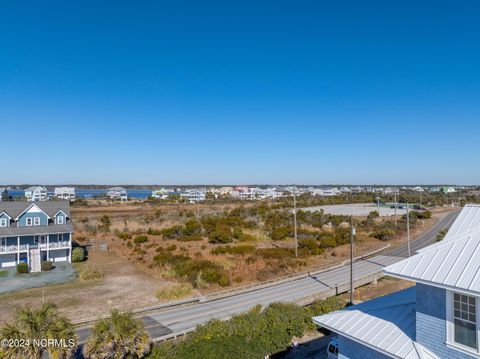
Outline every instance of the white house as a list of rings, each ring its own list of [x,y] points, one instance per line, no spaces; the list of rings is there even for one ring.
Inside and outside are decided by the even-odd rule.
[[[206,196],[206,192],[196,189],[188,189],[179,195],[183,198],[189,202],[191,203],[195,203],[200,202],[205,200]]]
[[[32,186],[34,187],[30,187],[25,190],[25,196],[28,202],[29,201],[48,201],[47,190],[45,187],[36,186]]]
[[[424,192],[424,188],[419,186],[415,186],[417,187],[413,187],[412,190],[416,192]]]
[[[113,188],[109,188],[107,192],[107,195],[111,200],[116,201],[127,201],[128,199],[127,190],[121,187],[111,187]]]
[[[152,191],[152,197],[158,199],[167,199],[169,195],[171,195],[175,193],[176,192],[172,189],[168,189],[163,188],[156,190]]]
[[[54,190],[54,197],[58,198],[59,199],[71,201],[75,200],[75,188],[71,187],[56,187]]]

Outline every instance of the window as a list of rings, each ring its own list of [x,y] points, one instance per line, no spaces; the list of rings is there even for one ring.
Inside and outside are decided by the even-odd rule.
[[[40,224],[40,217],[34,217],[34,226],[39,226]]]
[[[475,297],[457,293],[454,293],[454,312],[453,314],[454,342],[477,350],[477,330],[476,301]]]
[[[64,217],[62,215],[58,215],[60,216],[57,216],[57,224],[64,224]]]
[[[26,226],[32,226],[32,218],[26,218]]]
[[[0,227],[7,227],[7,219],[5,218],[1,218],[0,221]]]

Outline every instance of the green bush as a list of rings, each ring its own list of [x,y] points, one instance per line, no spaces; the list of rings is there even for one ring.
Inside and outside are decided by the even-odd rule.
[[[195,219],[191,219],[187,221],[186,222],[183,229],[183,233],[185,236],[200,235],[202,232],[202,227],[200,223]]]
[[[199,235],[189,235],[191,236],[186,236],[178,238],[179,241],[187,242],[196,241],[203,241],[203,237]]]
[[[273,241],[283,240],[289,237],[293,236],[293,228],[289,226],[283,226],[281,227],[277,227],[272,230],[270,234],[271,237]]]
[[[323,251],[324,250],[319,247],[319,241],[318,243],[315,239],[309,238],[311,239],[303,239],[298,241],[298,244],[299,248],[303,248],[307,250],[309,254],[314,255],[318,255],[322,253]]]
[[[182,236],[182,226],[177,225],[175,226],[169,227],[162,230],[161,233],[165,239],[176,239]]]
[[[372,237],[385,241],[389,240],[393,238],[396,232],[390,229],[384,229],[382,230],[376,231],[371,234]]]
[[[257,250],[258,254],[265,259],[276,259],[280,260],[283,259],[290,258],[294,255],[292,253],[289,249],[283,248],[261,248]]]
[[[333,248],[337,246],[337,242],[334,236],[328,235],[321,237],[319,245],[322,248]]]
[[[154,229],[150,227],[147,231],[147,234],[150,235],[161,235],[162,233],[162,231],[157,229]]]
[[[221,230],[217,230],[215,231],[209,235],[209,242],[215,244],[219,243],[223,244],[233,242],[233,240],[229,231]]]
[[[81,247],[75,247],[72,251],[72,261],[75,262],[81,262],[85,260],[85,256],[84,249]]]
[[[148,237],[144,235],[141,235],[134,238],[134,243],[136,244],[140,244],[144,243],[148,241]]]
[[[156,294],[155,294],[158,299],[163,300],[177,300],[187,296],[191,294],[192,290],[192,287],[190,283],[183,283],[181,284],[175,285],[157,290]]]
[[[6,270],[0,270],[0,277],[7,277],[9,272]]]
[[[43,261],[41,264],[41,270],[44,271],[49,271],[53,269],[54,267],[54,265],[52,261]]]
[[[18,264],[17,265],[16,267],[17,273],[22,274],[28,273],[29,269],[29,267],[27,263],[22,262]]]
[[[219,246],[211,250],[211,254],[215,255],[232,254],[239,255],[243,255],[247,254],[254,253],[256,249],[255,246],[247,245],[243,245],[233,246],[227,245],[225,246]]]
[[[120,239],[127,240],[127,239],[131,239],[131,237],[132,237],[130,233],[126,232],[120,232],[115,235]]]

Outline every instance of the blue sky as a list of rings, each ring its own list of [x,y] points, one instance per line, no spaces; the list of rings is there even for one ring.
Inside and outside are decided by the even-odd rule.
[[[296,183],[301,184],[359,183],[415,184],[439,183],[480,184],[479,148],[480,112],[480,29],[478,1],[267,1],[3,1],[0,6],[0,116],[2,149],[9,155],[0,168],[0,183],[115,183],[148,184]]]

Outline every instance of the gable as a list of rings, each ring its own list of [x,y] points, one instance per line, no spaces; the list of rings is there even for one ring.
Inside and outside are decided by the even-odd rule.
[[[48,220],[50,218],[45,211],[42,210],[37,204],[33,203],[19,215],[17,216],[16,220],[20,220],[21,217],[25,214],[34,214],[43,213],[43,215],[47,217]]]

